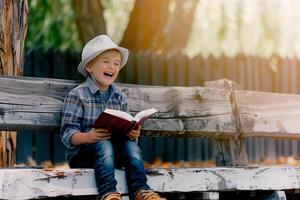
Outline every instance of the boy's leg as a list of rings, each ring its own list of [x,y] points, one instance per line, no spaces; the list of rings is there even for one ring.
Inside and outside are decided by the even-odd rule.
[[[123,148],[118,150],[121,150],[121,153],[126,173],[126,177],[128,185],[129,192],[130,194],[130,198],[133,199],[134,194],[139,190],[149,190],[150,188],[147,184],[147,179],[144,167],[143,159],[142,158],[141,151],[136,141],[129,140],[125,140],[123,144],[121,145]]]
[[[92,162],[89,160],[86,162],[93,163],[91,167],[93,167],[95,171],[95,177],[97,188],[100,198],[104,195],[117,192],[116,186],[117,182],[114,175],[115,169],[114,160],[114,150],[111,141],[107,140],[103,140],[87,145],[82,145],[80,155],[83,159],[87,159],[88,158],[92,159]]]

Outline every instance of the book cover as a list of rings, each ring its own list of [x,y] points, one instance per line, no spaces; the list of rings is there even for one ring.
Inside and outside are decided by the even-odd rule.
[[[152,108],[150,109],[144,110],[137,113],[134,117],[128,113],[118,110],[109,109],[105,109],[99,116],[96,120],[92,127],[95,128],[104,128],[109,130],[113,132],[119,132],[123,134],[128,134],[131,130],[136,128],[137,126],[142,124],[145,120],[149,118],[153,115],[159,110]]]

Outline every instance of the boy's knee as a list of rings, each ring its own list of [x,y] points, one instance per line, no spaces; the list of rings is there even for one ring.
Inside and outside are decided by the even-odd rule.
[[[99,165],[104,165],[109,168],[114,168],[114,152],[113,147],[110,141],[104,140],[97,142],[94,147],[96,160],[96,164]]]
[[[131,158],[129,159],[142,160],[141,151],[138,145],[135,141],[126,141],[124,145],[124,150],[123,148],[125,156]]]
[[[101,140],[103,141],[99,141],[92,145],[94,145],[95,154],[100,157],[104,157],[105,159],[105,157],[112,158],[114,156],[114,152],[113,147],[111,142],[107,140]]]

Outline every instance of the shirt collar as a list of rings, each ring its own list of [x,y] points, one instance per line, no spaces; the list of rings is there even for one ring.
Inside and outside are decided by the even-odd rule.
[[[102,92],[93,81],[89,76],[86,80],[86,86],[88,87],[92,94],[95,94],[98,90],[101,94]],[[119,91],[117,87],[116,88],[115,84],[111,84],[108,89],[109,91],[110,89],[110,93],[113,94],[114,92]]]
[[[94,94],[99,90],[100,92],[100,90],[92,80],[89,76],[86,80],[86,85],[90,90],[92,94]]]

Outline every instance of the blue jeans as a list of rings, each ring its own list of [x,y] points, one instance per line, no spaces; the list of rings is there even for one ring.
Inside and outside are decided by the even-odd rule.
[[[82,145],[79,154],[70,160],[69,164],[71,168],[94,168],[95,172],[95,176],[97,188],[100,197],[108,193],[115,192],[117,191],[116,186],[117,182],[114,176],[115,168],[125,167],[126,176],[126,180],[128,185],[129,193],[130,198],[133,199],[135,192],[141,189],[150,189],[148,185],[146,184],[147,180],[142,157],[141,155],[141,151],[136,141],[121,139],[123,140],[104,140],[94,143],[86,145]]]

